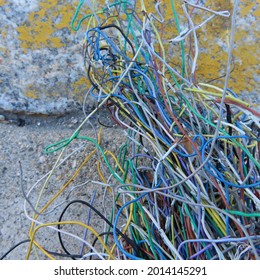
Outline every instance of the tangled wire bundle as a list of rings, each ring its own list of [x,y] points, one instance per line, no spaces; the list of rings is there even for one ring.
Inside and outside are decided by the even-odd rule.
[[[164,18],[158,1],[155,5],[156,13],[147,13],[145,1],[141,0],[141,11],[136,10],[135,1],[118,1],[110,4],[106,0],[106,6],[99,10],[89,1],[85,1],[93,13],[85,16],[75,24],[84,1],[80,2],[72,22],[72,28],[78,31],[83,21],[88,22],[84,45],[84,61],[88,78],[91,84],[83,106],[86,118],[72,136],[46,148],[46,154],[61,150],[52,170],[36,183],[25,196],[25,213],[32,222],[29,237],[28,259],[33,250],[43,252],[48,258],[97,259],[145,259],[152,260],[195,259],[202,260],[225,259],[258,259],[260,252],[260,202],[259,181],[260,115],[258,111],[237,96],[228,86],[235,28],[235,19],[239,1],[235,1],[232,17],[228,11],[215,11],[184,0],[182,6],[186,21],[186,28],[181,30],[174,0],[170,1],[178,35],[169,42],[179,46],[181,61],[181,66],[173,65],[163,43]],[[231,28],[227,67],[223,89],[213,84],[197,82],[196,69],[199,50],[196,31],[215,17],[231,17]],[[116,133],[125,133],[126,140],[116,153],[102,147],[101,129],[96,137],[84,136],[83,128],[85,124],[91,124],[91,118],[101,110],[107,110],[118,128]],[[48,202],[39,208],[41,199],[58,167],[80,153],[85,155],[81,164],[66,180]],[[94,180],[89,173],[87,180],[75,187],[72,183],[90,160],[97,169]],[[94,191],[89,199],[77,196],[73,198],[74,189],[87,191],[87,184],[92,184]],[[197,26],[192,21],[193,10],[210,15]],[[50,249],[41,237],[58,235],[57,248]],[[97,106],[90,114],[86,114],[86,105],[89,98],[95,98]],[[41,184],[42,188],[36,204],[30,200],[36,192],[35,188]],[[44,221],[53,210],[59,215],[59,219],[51,222]],[[87,145],[95,146],[93,152],[87,155],[82,152]],[[81,144],[65,156],[66,152],[75,143]],[[76,214],[71,208],[84,207]],[[103,199],[99,203],[97,192]],[[184,54],[187,48],[190,50],[188,55]],[[110,124],[100,124],[106,127]],[[66,197],[61,198],[66,191]]]

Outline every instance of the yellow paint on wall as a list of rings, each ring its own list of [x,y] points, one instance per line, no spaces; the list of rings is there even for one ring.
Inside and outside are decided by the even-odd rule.
[[[242,17],[244,17],[248,15],[256,4],[253,0],[252,3],[245,3],[245,5],[240,11],[240,15],[241,13]]]
[[[25,94],[26,97],[34,99],[37,99],[39,96],[36,91],[37,90],[28,90],[30,91],[26,91]]]
[[[84,88],[85,89],[90,87],[90,83],[87,77],[82,77],[80,78],[76,81],[73,83],[73,94],[76,95],[74,94],[78,95],[78,99],[81,101],[83,100],[84,96],[83,97],[82,92],[84,92]]]
[[[75,82],[74,83],[75,88],[76,87],[81,86],[87,83],[88,83],[88,81],[87,77],[82,77]]]
[[[69,28],[71,19],[73,15],[74,11],[71,4],[60,5],[58,0],[50,1],[46,1],[42,0],[39,4],[39,10],[32,12],[28,15],[28,20],[21,25],[16,28],[19,34],[19,39],[21,42],[21,46],[25,51],[28,49],[37,49],[49,47],[50,48],[59,48],[64,46],[64,44],[61,37],[55,36],[55,31],[59,30],[63,28]]]
[[[5,31],[5,30],[1,28],[0,31],[0,33],[3,39],[6,39],[7,35],[7,31]]]
[[[260,9],[259,4],[258,6],[254,12],[252,14],[257,17],[260,17]]]
[[[61,2],[57,0],[41,0],[37,11],[29,13],[27,20],[21,25],[17,29],[21,46],[25,51],[29,49],[54,48],[58,48],[65,47],[61,37],[56,35],[55,32],[64,28],[69,28],[70,32],[74,32],[70,29],[70,23],[79,1]],[[204,27],[197,31],[200,51],[197,66],[197,79],[204,82],[217,78],[225,74],[227,57],[227,43],[230,30],[230,18],[216,17]],[[250,27],[250,32],[242,27],[237,28],[235,36],[235,41],[236,45],[233,53],[234,69],[232,73],[229,85],[232,86],[237,93],[245,91],[253,91],[255,86],[253,78],[259,64],[259,51],[256,45],[252,44],[246,44],[245,39],[249,37],[248,33],[253,34],[255,38],[259,37],[258,27],[259,23],[255,22]],[[162,1],[161,7],[161,11],[165,18],[164,30],[161,31],[161,24],[155,21],[158,31],[163,33],[164,45],[167,55],[167,60],[176,68],[180,69],[181,63],[180,49],[179,46],[174,47],[169,44],[168,40],[178,35],[170,1]],[[260,16],[259,1],[252,1],[246,0],[241,2],[240,9],[240,16],[245,18],[250,14],[256,17]],[[219,1],[211,0],[206,3],[211,8],[217,10],[228,10],[232,12],[232,5],[233,1]],[[82,88],[89,86],[89,82],[85,76],[77,80],[73,85],[74,90],[72,94],[76,94],[82,92]],[[192,17],[197,25],[210,14],[200,10],[194,10]],[[187,26],[187,21],[182,17],[183,13],[181,5],[183,1],[175,0],[176,8],[183,27]],[[149,5],[148,1],[144,0],[145,5],[145,9],[148,14],[152,12],[158,17],[154,5]],[[78,16],[78,20],[92,12],[84,5]],[[138,0],[136,8],[141,18],[143,8],[140,0]],[[37,94],[32,91],[27,91],[27,97],[36,98]],[[104,0],[100,1],[91,1],[99,4],[99,8],[104,7]],[[87,20],[78,32],[84,32],[87,25]],[[190,46],[187,41],[185,50],[187,55]],[[223,79],[220,79],[213,83],[223,84]],[[0,0],[0,5],[6,4],[5,0]],[[159,44],[155,44],[155,48],[160,51]],[[126,16],[121,16],[121,18],[126,20]]]
[[[62,42],[61,42],[60,38],[51,36],[54,32],[52,27],[50,26],[48,22],[39,22],[32,27],[22,26],[18,27],[17,30],[19,33],[19,38],[21,41],[21,47],[25,49],[36,49],[44,47],[54,47],[58,48],[63,46]]]

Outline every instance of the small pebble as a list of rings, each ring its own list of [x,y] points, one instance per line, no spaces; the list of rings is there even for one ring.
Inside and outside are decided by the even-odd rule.
[[[40,163],[44,163],[46,161],[46,157],[45,156],[41,156],[40,158],[39,156],[39,161]]]
[[[78,122],[78,120],[76,118],[72,118],[71,121],[72,124],[77,124]]]

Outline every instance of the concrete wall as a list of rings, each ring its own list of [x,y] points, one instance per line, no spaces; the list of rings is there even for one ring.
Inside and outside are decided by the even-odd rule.
[[[16,0],[10,1],[0,0],[0,110],[5,111],[41,114],[63,114],[76,108],[80,105],[89,86],[83,67],[82,50],[82,42],[86,24],[77,33],[70,29],[70,23],[76,8],[78,1],[47,0]],[[243,0],[240,4],[240,9],[237,24],[233,64],[234,69],[231,75],[230,86],[234,91],[254,101],[260,92],[257,86],[259,79],[259,59],[260,55],[259,48],[259,18],[260,14],[259,1]],[[225,74],[230,19],[217,17],[198,32],[200,55],[198,61],[197,76],[199,81],[207,81]],[[179,63],[179,55],[173,54],[173,47],[167,40],[177,35],[177,31],[174,27],[172,14],[170,6],[170,0],[164,0],[162,6],[162,12],[166,17],[165,28],[166,34],[164,41],[166,50],[172,57],[173,62]],[[207,0],[202,2],[207,6],[217,10],[232,10],[233,1]],[[200,21],[205,13],[196,10],[193,16],[195,23]],[[152,0],[146,2],[148,12],[153,11]],[[181,16],[181,0],[175,0],[178,12]],[[82,14],[90,12],[85,5]],[[185,26],[184,18],[180,16],[181,24]],[[104,0],[97,1],[102,8]],[[223,78],[214,83],[223,84]],[[137,9],[141,10],[139,1],[137,1]]]

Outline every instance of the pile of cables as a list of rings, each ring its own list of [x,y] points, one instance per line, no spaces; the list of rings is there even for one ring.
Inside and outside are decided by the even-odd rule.
[[[239,1],[235,2],[232,16],[228,11],[215,11],[192,2],[184,1],[182,6],[186,28],[180,28],[175,1],[170,1],[173,16],[179,36],[170,40],[170,44],[178,44],[180,51],[178,55],[181,59],[181,65],[175,67],[171,62],[171,56],[165,51],[163,39],[164,18],[159,1],[154,4],[155,13],[147,13],[146,1],[139,0],[141,9],[137,10],[136,1],[119,1],[112,3],[106,2],[106,6],[99,9],[90,1],[85,2],[92,12],[76,22],[84,1],[80,2],[72,22],[72,29],[79,30],[83,21],[87,24],[84,45],[84,63],[91,86],[86,95],[83,108],[86,118],[72,136],[46,147],[46,153],[61,152],[53,168],[43,179],[45,188],[49,179],[62,162],[70,160],[70,155],[62,159],[65,150],[76,142],[94,146],[93,152],[87,155],[80,166],[51,199],[40,209],[30,201],[34,188],[25,194],[25,211],[32,222],[28,241],[29,245],[27,259],[35,248],[51,259],[68,257],[72,259],[187,260],[260,259],[260,165],[259,161],[260,139],[260,113],[248,103],[242,100],[228,86],[234,42],[235,22]],[[198,47],[197,30],[216,17],[224,17],[231,20],[230,40],[226,73],[223,87],[197,81],[196,74]],[[87,179],[96,189],[89,199],[73,199],[68,195],[64,201],[52,209],[60,215],[58,221],[41,222],[40,217],[47,215],[50,207],[71,184],[92,157],[97,165],[97,177]],[[126,139],[116,152],[104,149],[101,143],[102,134],[100,129],[96,137],[84,136],[83,126],[102,110],[106,110],[117,127],[116,133],[124,134]],[[43,228],[51,234],[57,234],[61,246],[54,252],[37,240]],[[210,16],[198,25],[193,24],[191,9],[206,13]],[[65,244],[68,237],[82,245],[76,253]],[[93,98],[98,106],[88,115],[85,109],[89,98]],[[75,204],[84,208],[79,215],[67,212]],[[189,55],[184,54],[188,44],[187,38],[192,38],[191,43]],[[98,190],[104,198],[100,206],[97,201]],[[73,231],[74,225],[84,231]],[[35,212],[29,216],[28,211]]]

